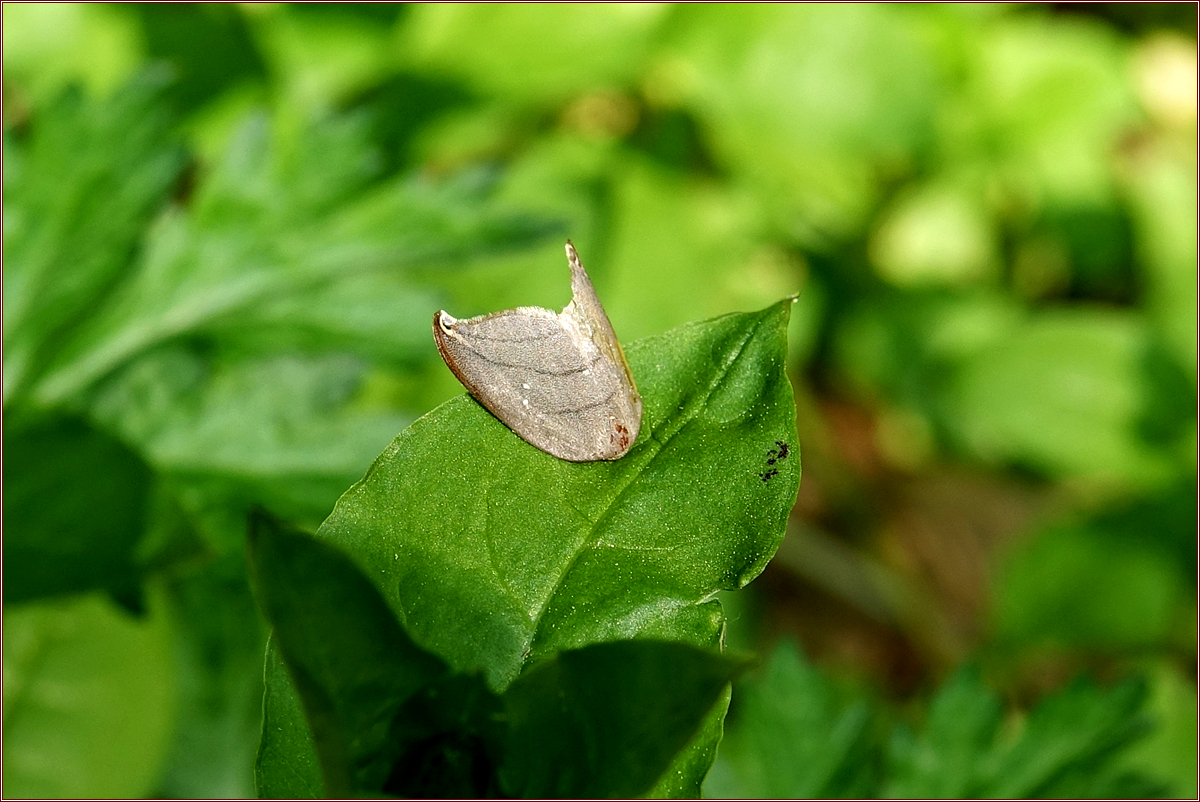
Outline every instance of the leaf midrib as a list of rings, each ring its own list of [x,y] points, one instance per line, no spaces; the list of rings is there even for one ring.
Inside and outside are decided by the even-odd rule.
[[[737,346],[735,351],[702,395],[697,396],[684,412],[673,419],[679,422],[660,440],[652,429],[650,441],[659,445],[637,472],[633,472],[596,519],[591,523],[588,536],[568,561],[552,586],[552,590],[540,605],[527,636],[522,642],[522,666],[527,662],[532,651],[532,645],[540,631],[541,620],[562,588],[566,580],[583,554],[595,548],[599,539],[597,534],[604,526],[629,490],[643,473],[648,470],[670,441],[688,424],[696,418],[739,360],[748,344],[758,333],[765,322],[761,317]]]

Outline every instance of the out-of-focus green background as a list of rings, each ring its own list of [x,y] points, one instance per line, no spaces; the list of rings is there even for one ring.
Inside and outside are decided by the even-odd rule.
[[[240,551],[245,509],[257,502],[312,527],[401,428],[461,389],[438,359],[427,325],[438,307],[462,317],[519,305],[563,306],[570,297],[562,240],[573,238],[623,341],[797,293],[789,344],[804,474],[787,539],[763,577],[729,602],[731,645],[763,652],[788,635],[836,682],[905,710],[968,660],[1015,710],[1080,676],[1145,676],[1155,728],[1132,758],[1186,795],[1196,794],[1196,10],[1194,4],[1002,5],[98,5],[4,4],[4,334],[5,490],[4,775],[7,794],[250,796],[265,636],[249,595]],[[104,519],[60,548],[51,534],[81,516]]]

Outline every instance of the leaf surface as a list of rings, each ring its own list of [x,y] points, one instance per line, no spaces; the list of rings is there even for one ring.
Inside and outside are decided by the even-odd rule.
[[[524,673],[504,694],[509,734],[500,783],[510,795],[525,798],[621,798],[644,794],[674,756],[693,736],[730,681],[746,667],[748,661],[677,643],[654,641],[624,641],[590,646],[562,653]]]
[[[375,589],[337,548],[275,522],[263,513],[252,514],[249,541],[250,568],[260,605],[274,629],[273,642],[299,691],[315,741],[327,793],[346,796],[357,788],[380,788],[395,756],[388,751],[390,728],[398,710],[417,690],[447,672],[444,663],[413,646]]]
[[[453,263],[527,244],[550,232],[548,226],[496,210],[484,211],[479,199],[455,184],[432,186],[401,178],[380,183],[361,122],[346,117],[327,120],[295,131],[251,115],[242,125],[222,160],[201,185],[187,211],[170,209],[148,231],[140,255],[103,305],[74,327],[29,391],[40,404],[61,403],[88,389],[132,359],[164,343],[196,335],[236,341],[250,332],[277,348],[283,315],[302,332],[296,339],[320,350],[351,346],[377,355],[385,349],[370,339],[380,331],[386,303],[398,303],[409,293],[401,279],[406,269],[421,265]],[[370,302],[365,314],[336,318],[326,307],[366,297]],[[406,325],[383,341],[412,357],[413,326]]]
[[[915,729],[903,720],[893,727],[890,740],[874,736],[885,713],[861,697],[847,704],[838,702],[833,683],[802,656],[792,643],[780,643],[765,673],[739,686],[720,756],[704,787],[705,796],[731,798],[877,797],[882,798],[1149,798],[1163,795],[1167,786],[1129,759],[1129,747],[1150,729],[1144,710],[1145,685],[1135,679],[1103,688],[1084,678],[1046,697],[1026,713],[1015,714],[1007,722],[999,695],[984,683],[977,668],[965,667],[939,688],[929,705],[923,724]]]
[[[20,168],[5,184],[4,396],[6,401],[22,392],[75,328],[99,306],[100,300],[132,269],[135,249],[144,227],[163,204],[183,165],[183,153],[168,134],[169,117],[155,100],[163,83],[161,75],[151,74],[129,84],[106,103],[87,101],[78,90],[65,92],[38,120]]]
[[[4,598],[6,603],[104,588],[121,595],[136,589],[141,577],[135,551],[146,529],[147,506],[153,477],[152,471],[137,453],[117,439],[77,417],[55,416],[22,426],[5,421],[5,455],[11,468],[4,475]]]
[[[403,432],[335,508],[319,535],[344,549],[373,582],[412,638],[460,672],[480,671],[493,691],[502,692],[529,662],[590,644],[636,637],[717,647],[724,621],[714,592],[746,584],[761,570],[778,545],[800,479],[793,400],[784,368],[789,300],[752,314],[736,314],[686,326],[631,345],[626,352],[646,405],[641,437],[626,458],[612,463],[569,464],[528,446],[467,396],[450,401]],[[312,778],[311,767],[288,765],[288,753],[304,754],[305,728],[288,678],[267,666],[267,720],[259,762],[260,792],[312,793],[309,780],[295,785],[274,769]],[[711,762],[720,731],[719,693],[709,698],[687,735],[696,739],[672,749],[673,766],[659,766],[646,783],[662,778],[658,793],[694,793]]]
[[[378,459],[362,481],[344,495],[319,534],[343,546],[378,585],[413,637],[458,670],[481,669],[494,689],[503,689],[529,660],[586,644],[642,636],[715,646],[723,623],[715,591],[742,587],[761,571],[780,541],[799,481],[794,402],[784,368],[789,300],[757,313],[728,315],[634,343],[626,351],[645,404],[642,432],[631,451],[617,462],[566,463],[527,445],[468,396],[456,398],[414,423]]]
[[[864,699],[848,703],[841,699],[830,681],[802,656],[794,644],[785,641],[778,646],[761,676],[735,689],[734,712],[725,740],[721,744],[721,764],[705,785],[705,795],[772,798],[805,798],[867,795],[874,773],[868,763],[870,712]]]
[[[148,615],[136,620],[97,593],[64,600],[43,601],[5,608],[3,640],[4,686],[4,753],[3,780],[5,795],[17,798],[134,798],[150,796],[167,751],[175,714],[175,678],[168,617],[152,597]]]

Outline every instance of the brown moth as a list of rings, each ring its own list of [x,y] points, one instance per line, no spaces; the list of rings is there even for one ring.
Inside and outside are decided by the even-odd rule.
[[[559,313],[539,307],[521,307],[459,321],[442,310],[433,317],[433,335],[442,358],[467,390],[501,421],[530,444],[560,459],[576,462],[619,459],[631,448],[641,428],[642,402],[618,340],[572,244],[567,241],[566,252],[572,274],[573,300]]]

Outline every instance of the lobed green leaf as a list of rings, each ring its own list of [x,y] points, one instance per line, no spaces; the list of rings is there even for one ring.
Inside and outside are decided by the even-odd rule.
[[[1140,798],[1164,795],[1167,787],[1122,755],[1149,731],[1143,682],[1134,679],[1105,688],[1085,679],[1047,697],[1025,714],[1004,723],[1001,700],[972,667],[962,669],[936,692],[920,729],[899,722],[887,742],[871,736],[870,719],[882,720],[862,700],[850,705],[838,705],[831,682],[801,656],[794,644],[780,643],[764,675],[741,686],[720,757],[705,787],[706,795],[729,797],[803,798],[808,796],[910,798]]]
[[[785,641],[778,646],[758,680],[737,688],[735,714],[720,748],[721,762],[705,786],[705,795],[772,798],[802,798],[868,795],[875,775],[870,764],[870,711],[863,699],[853,703],[842,702],[829,680],[804,659],[794,644]]]
[[[167,196],[184,165],[183,151],[168,132],[170,120],[158,101],[165,80],[159,73],[150,73],[131,83],[105,103],[86,100],[80,91],[66,91],[37,120],[14,180],[5,180],[5,196],[4,401],[22,394],[79,327],[132,269],[143,228],[167,201]]]

